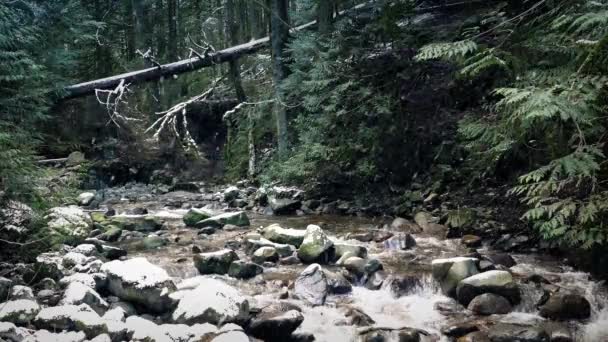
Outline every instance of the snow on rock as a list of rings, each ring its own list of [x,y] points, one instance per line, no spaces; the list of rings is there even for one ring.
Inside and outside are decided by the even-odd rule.
[[[103,313],[107,310],[109,306],[107,302],[94,290],[90,287],[86,286],[79,282],[71,282],[68,286],[59,304],[62,305],[75,305],[86,304],[88,305],[99,314]]]
[[[25,338],[22,342],[81,342],[86,340],[86,335],[82,332],[66,332],[54,333],[47,330],[40,330],[35,332],[31,335]]]
[[[0,321],[4,322],[8,322],[16,324],[28,324],[38,313],[41,309],[39,305],[34,300],[24,299],[20,299],[16,300],[10,301],[0,304]]]
[[[33,291],[30,287],[20,285],[16,285],[14,286],[13,286],[10,293],[10,297],[12,300],[23,299],[31,299],[31,300],[35,299],[35,297]]]
[[[78,204],[82,206],[88,206],[92,202],[95,197],[95,193],[91,192],[83,192],[85,193],[81,193],[78,197]]]
[[[158,325],[155,323],[137,316],[132,316],[127,318],[125,324],[128,328],[128,335],[131,335],[131,341],[136,342],[146,342],[150,341],[161,342],[188,341],[200,341],[208,335],[217,333],[217,328],[210,324],[197,324],[190,326],[182,324],[168,324]]]
[[[65,237],[75,241],[81,241],[87,238],[92,228],[93,223],[90,217],[90,215],[77,206],[70,206],[66,207],[57,207],[50,209],[46,218],[48,221],[48,226],[54,233]]]
[[[173,314],[173,321],[187,324],[204,323],[221,324],[231,322],[237,323],[246,321],[249,316],[249,304],[245,297],[236,289],[219,280],[210,278],[200,279],[199,284],[195,289],[187,291],[181,294],[181,298],[178,305]]]
[[[0,340],[7,340],[13,342],[21,342],[31,334],[27,329],[18,327],[15,324],[7,322],[0,322]]]
[[[109,292],[126,301],[130,301],[144,306],[149,310],[155,313],[163,313],[172,309],[175,304],[169,295],[176,289],[175,285],[165,270],[152,264],[146,258],[136,258],[123,261],[117,260],[104,264],[100,270],[108,276],[108,281],[107,285]]]
[[[86,256],[92,256],[96,254],[97,252],[97,248],[95,245],[91,244],[80,244],[73,249],[72,252],[74,252],[82,254]]]
[[[33,322],[35,327],[39,329],[45,329],[53,331],[60,331],[64,330],[71,331],[81,331],[85,333],[88,338],[92,338],[100,334],[107,333],[108,329],[105,323],[97,313],[86,304],[79,305],[63,305],[54,307],[50,307],[42,309],[35,318]]]
[[[76,266],[83,265],[84,265],[94,260],[95,259],[91,257],[87,257],[86,255],[76,252],[69,252],[63,257],[62,261],[62,265],[67,268],[72,268]]]
[[[82,284],[91,288],[96,288],[96,282],[93,276],[89,274],[83,273],[75,273],[75,274],[65,277],[61,278],[58,284],[62,287],[66,287],[72,283],[76,282]]]

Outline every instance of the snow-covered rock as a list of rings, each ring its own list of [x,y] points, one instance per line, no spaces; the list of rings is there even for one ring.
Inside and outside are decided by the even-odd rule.
[[[48,221],[48,226],[54,233],[63,237],[71,241],[77,242],[82,241],[87,238],[92,228],[93,223],[88,213],[85,212],[80,208],[76,206],[71,206],[67,207],[57,207],[50,209],[46,218]]]
[[[174,306],[174,301],[170,298],[169,294],[175,290],[175,285],[165,270],[152,264],[146,258],[135,258],[124,261],[114,260],[103,265],[101,271],[107,275],[108,279],[107,285],[109,292],[126,301],[130,301],[139,304],[156,313],[163,313],[171,310]]]
[[[166,324],[158,325],[153,322],[137,316],[132,316],[126,319],[125,326],[128,327],[128,335],[132,336],[131,339],[132,342],[150,342],[148,341],[161,342],[190,341],[202,341],[204,337],[212,336],[219,330],[211,324],[196,324],[189,326],[182,324]]]
[[[78,204],[82,206],[88,206],[92,202],[95,197],[95,193],[91,192],[83,192],[85,193],[81,193],[78,197]]]
[[[188,324],[201,323],[221,324],[231,322],[241,323],[247,320],[249,316],[249,304],[246,298],[236,289],[219,280],[210,278],[199,279],[199,284],[196,288],[179,295],[180,299],[179,303],[172,316],[175,322]]]
[[[64,267],[69,269],[74,267],[77,266],[85,265],[90,262],[94,260],[94,258],[92,257],[87,257],[86,255],[76,252],[69,252],[64,256],[62,260],[62,264]]]
[[[35,327],[39,329],[45,329],[53,331],[83,331],[89,339],[107,332],[107,326],[98,314],[86,304],[80,305],[67,305],[45,308],[40,311],[33,321]]]
[[[47,330],[41,330],[33,332],[33,334],[25,338],[22,342],[82,342],[86,340],[86,335],[82,332],[51,332]]]
[[[75,247],[71,252],[79,253],[86,256],[92,256],[96,254],[97,252],[97,248],[94,244],[90,244],[89,243],[85,244],[81,244]]]
[[[34,300],[26,299],[16,299],[18,300],[9,301],[0,305],[0,321],[4,322],[8,322],[20,325],[27,324],[32,321],[41,309],[39,305]]]
[[[14,300],[23,299],[28,299],[32,300],[36,298],[35,297],[33,291],[30,287],[20,285],[16,285],[12,287],[10,294],[10,299]]]
[[[23,342],[26,338],[30,336],[30,332],[24,328],[18,327],[14,324],[9,322],[0,322],[0,340],[6,340],[10,342]]]
[[[61,305],[75,305],[86,304],[88,305],[99,314],[103,314],[108,309],[109,305],[95,290],[79,282],[72,282],[67,287],[63,297],[59,303]]]

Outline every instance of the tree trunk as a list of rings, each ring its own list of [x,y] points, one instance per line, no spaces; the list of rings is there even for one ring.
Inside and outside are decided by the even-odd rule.
[[[317,11],[317,15],[318,27],[320,34],[325,35],[331,33],[333,20],[334,8],[334,0],[319,0]]]
[[[287,69],[285,63],[285,49],[289,36],[287,4],[288,0],[271,0],[271,10],[272,14],[271,21],[271,45],[273,72],[273,79],[276,99],[274,107],[274,111],[277,125],[277,141],[279,154],[280,158],[284,158],[288,151],[288,146],[289,140],[288,131],[287,112],[282,100],[282,92],[280,88],[281,84],[287,75]]]
[[[235,5],[234,0],[226,0],[226,25],[227,33],[230,38],[231,45],[236,46],[239,42],[239,33],[238,26],[235,20],[236,14]],[[240,73],[240,68],[238,59],[235,59],[229,62],[230,68],[230,78],[235,90],[237,99],[242,102],[246,102],[246,95],[244,90],[242,84]]]

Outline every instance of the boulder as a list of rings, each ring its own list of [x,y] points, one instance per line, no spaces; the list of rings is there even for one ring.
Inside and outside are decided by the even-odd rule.
[[[294,229],[284,228],[277,224],[273,224],[263,229],[262,235],[267,239],[271,241],[276,243],[292,245],[298,248],[302,243],[306,234],[306,230],[302,230]]]
[[[265,262],[277,262],[279,258],[279,255],[277,251],[274,247],[261,247],[255,251],[252,256],[252,261],[255,263],[262,264]]]
[[[135,258],[124,261],[114,260],[103,265],[101,271],[107,275],[108,281],[108,291],[114,295],[126,301],[129,301],[143,306],[152,312],[157,313],[163,313],[172,309],[175,303],[168,295],[175,290],[175,285],[165,270],[150,263],[144,258]]]
[[[376,322],[372,318],[360,309],[352,306],[347,306],[344,311],[344,315],[347,319],[346,321],[347,325],[360,326],[373,326]]]
[[[455,258],[437,259],[432,261],[432,274],[434,279],[439,282],[443,293],[451,296],[455,295],[457,287],[460,281],[473,275],[479,273],[477,266],[478,259],[474,258],[460,257]]]
[[[482,241],[481,237],[474,235],[463,235],[461,239],[461,243],[465,246],[470,248],[474,248],[479,247],[482,245]]]
[[[79,253],[88,257],[95,256],[98,252],[98,251],[97,247],[93,244],[85,243],[86,244],[81,244],[72,249],[71,252]]]
[[[214,326],[210,324],[196,324],[189,326],[182,324],[165,324],[159,325],[149,320],[136,316],[131,316],[126,319],[124,323],[118,325],[117,327],[122,326],[128,329],[124,334],[130,338],[117,339],[119,338],[113,338],[114,341],[127,340],[134,342],[178,342],[186,341],[191,342],[208,341],[217,333],[218,329]]]
[[[351,272],[357,276],[362,276],[365,272],[365,266],[368,262],[364,259],[359,257],[350,257],[344,261],[343,264],[344,268]]]
[[[485,293],[475,297],[469,304],[467,308],[475,314],[482,315],[505,314],[509,313],[512,309],[510,302],[505,298],[501,296],[490,293]]]
[[[488,332],[489,341],[496,342],[550,342],[549,336],[540,326],[527,326],[504,323],[498,323],[491,328]]]
[[[285,312],[273,310],[266,307],[251,320],[248,331],[252,336],[265,341],[285,341],[290,340],[291,334],[301,325],[305,318],[299,310],[290,310]],[[277,306],[275,305],[271,305],[270,308]]]
[[[591,307],[589,302],[587,299],[580,295],[572,293],[566,293],[558,292],[550,296],[550,297],[540,308],[540,315],[547,318],[555,320],[561,320],[584,319],[589,318],[591,313]]]
[[[84,192],[84,193],[79,194],[77,199],[80,206],[88,206],[92,202],[95,197],[95,193],[91,192]]]
[[[416,329],[408,328],[395,329],[391,328],[377,327],[370,327],[358,330],[359,337],[358,341],[365,342],[389,341],[410,342],[421,342],[421,331]]]
[[[88,237],[92,229],[93,223],[88,213],[85,212],[80,208],[76,206],[70,206],[68,207],[57,207],[50,209],[45,219],[48,219],[48,226],[52,233],[70,243],[76,244],[82,241]]]
[[[398,276],[389,276],[385,281],[386,286],[391,292],[395,297],[399,297],[411,294],[424,286],[418,275],[400,275]]]
[[[294,294],[299,298],[308,302],[313,305],[324,305],[329,289],[327,279],[320,265],[318,264],[311,264],[299,275],[295,281],[294,290]]]
[[[81,342],[86,341],[86,337],[85,333],[81,332],[51,332],[47,330],[40,330],[35,332],[23,340],[25,342]]]
[[[59,280],[59,284],[62,288],[66,288],[72,283],[76,282],[84,285],[88,287],[98,289],[97,284],[95,278],[90,274],[80,273],[76,273],[69,276],[64,277]]]
[[[35,297],[33,291],[30,287],[20,285],[17,285],[13,286],[10,292],[10,296],[9,296],[11,300],[24,299],[28,299],[32,300],[36,298]]]
[[[329,289],[329,293],[334,294],[346,294],[352,292],[352,286],[348,280],[341,274],[336,272],[324,271],[327,281]]]
[[[82,331],[90,339],[107,332],[107,326],[98,314],[85,304],[82,304],[78,306],[72,305],[67,305],[45,308],[40,311],[36,316],[33,322],[34,326],[39,329],[44,329],[52,331]]]
[[[237,212],[231,212],[225,213],[208,218],[203,220],[196,223],[195,227],[199,228],[208,227],[215,227],[220,228],[226,225],[232,225],[241,227],[250,225],[249,219],[246,213],[242,211]]]
[[[71,166],[75,166],[84,163],[86,160],[84,153],[77,151],[75,151],[69,154],[66,162],[66,166],[70,167]]]
[[[60,253],[54,252],[47,253],[42,253],[36,257],[36,261],[34,265],[35,273],[30,276],[24,278],[28,282],[35,282],[40,279],[49,278],[55,280],[59,280],[64,276],[63,257]]]
[[[186,226],[193,227],[199,222],[203,220],[207,219],[213,216],[213,213],[207,210],[203,209],[198,209],[194,208],[192,209],[191,209],[184,215],[183,220],[186,225]]]
[[[384,241],[383,244],[386,249],[393,250],[407,250],[412,248],[416,246],[416,242],[414,238],[411,234],[407,233],[405,234],[399,234],[392,237]]]
[[[109,308],[109,304],[93,289],[79,282],[72,282],[67,287],[63,297],[59,303],[61,305],[74,305],[87,304],[94,310],[101,315]]]
[[[280,257],[287,257],[293,255],[296,250],[295,246],[287,244],[283,244],[275,243],[271,241],[264,238],[258,238],[256,239],[247,239],[245,242],[245,248],[249,254],[254,252],[262,247],[271,247],[276,250]]]
[[[194,262],[195,266],[200,274],[226,274],[228,271],[232,262],[239,259],[238,255],[234,251],[230,249],[224,249],[219,251],[213,252],[196,254],[194,257]]]
[[[240,197],[240,191],[238,187],[234,186],[229,186],[231,187],[226,188],[223,193],[223,200],[228,203]]]
[[[191,290],[186,290],[181,294],[179,302],[172,316],[173,320],[178,323],[188,324],[203,323],[219,324],[232,323],[242,323],[248,320],[249,316],[249,302],[242,296],[238,290],[217,279],[203,278],[198,281],[198,286]]]
[[[467,306],[474,297],[485,293],[492,293],[507,298],[512,305],[516,305],[521,301],[521,297],[519,288],[513,281],[513,279],[510,273],[506,271],[494,270],[474,275],[463,280],[458,284],[456,292],[456,297],[459,302],[464,305]]]
[[[334,252],[335,258],[339,259],[347,253],[351,253],[351,256],[355,256],[363,258],[367,258],[367,248],[364,246],[342,243],[334,243]]]
[[[309,225],[306,230],[302,243],[297,252],[299,257],[302,261],[307,263],[320,261],[326,263],[333,258],[333,243],[321,228],[315,225]]]
[[[25,325],[31,322],[36,316],[40,312],[41,308],[35,300],[27,299],[17,299],[0,304],[0,322],[8,322],[13,323],[19,325]]]
[[[7,322],[0,322],[0,340],[5,340],[9,342],[19,342],[23,341],[27,338],[31,338],[30,331],[24,328],[18,327],[15,324]]]
[[[275,215],[287,215],[294,214],[301,206],[301,201],[287,198],[278,198],[272,195],[268,197],[268,203],[270,207]]]
[[[107,259],[110,260],[114,260],[119,259],[126,256],[128,254],[126,250],[122,248],[113,246],[103,245],[101,254]]]
[[[62,259],[62,264],[65,268],[70,269],[76,266],[86,265],[88,263],[96,259],[92,257],[88,257],[80,253],[74,252],[68,252]]]
[[[228,271],[228,275],[235,278],[242,279],[247,279],[255,277],[259,274],[263,273],[263,268],[259,265],[255,263],[243,261],[244,260],[236,260],[231,263]]]
[[[168,245],[170,242],[168,238],[164,236],[160,236],[152,234],[150,234],[142,239],[138,245],[141,249],[149,251],[150,250],[155,250]]]
[[[119,240],[119,239],[122,235],[123,231],[121,228],[114,225],[110,225],[106,227],[106,231],[100,235],[98,236],[99,240],[110,242],[115,242]]]

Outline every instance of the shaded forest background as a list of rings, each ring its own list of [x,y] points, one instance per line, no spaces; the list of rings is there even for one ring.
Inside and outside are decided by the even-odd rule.
[[[214,0],[53,1],[17,0],[0,2],[0,190],[4,201],[16,199],[42,209],[65,200],[62,193],[49,192],[38,182],[50,171],[39,168],[38,159],[64,157],[76,150],[97,162],[82,173],[91,181],[85,186],[102,188],[130,181],[173,183],[187,179],[226,182],[247,178],[264,184],[277,183],[299,185],[320,196],[355,199],[363,206],[382,203],[394,214],[408,215],[418,203],[458,191],[466,201],[483,202],[488,191],[518,209],[513,212],[546,239],[587,248],[607,242],[608,195],[606,188],[606,65],[608,37],[608,3],[604,1],[513,0],[507,1],[372,1],[361,10],[335,16],[360,2],[331,0]],[[62,100],[64,86],[193,57],[201,56],[271,34],[271,48],[235,61],[143,84],[103,91],[87,98]],[[313,29],[287,34],[289,28],[318,19],[319,23]]]

